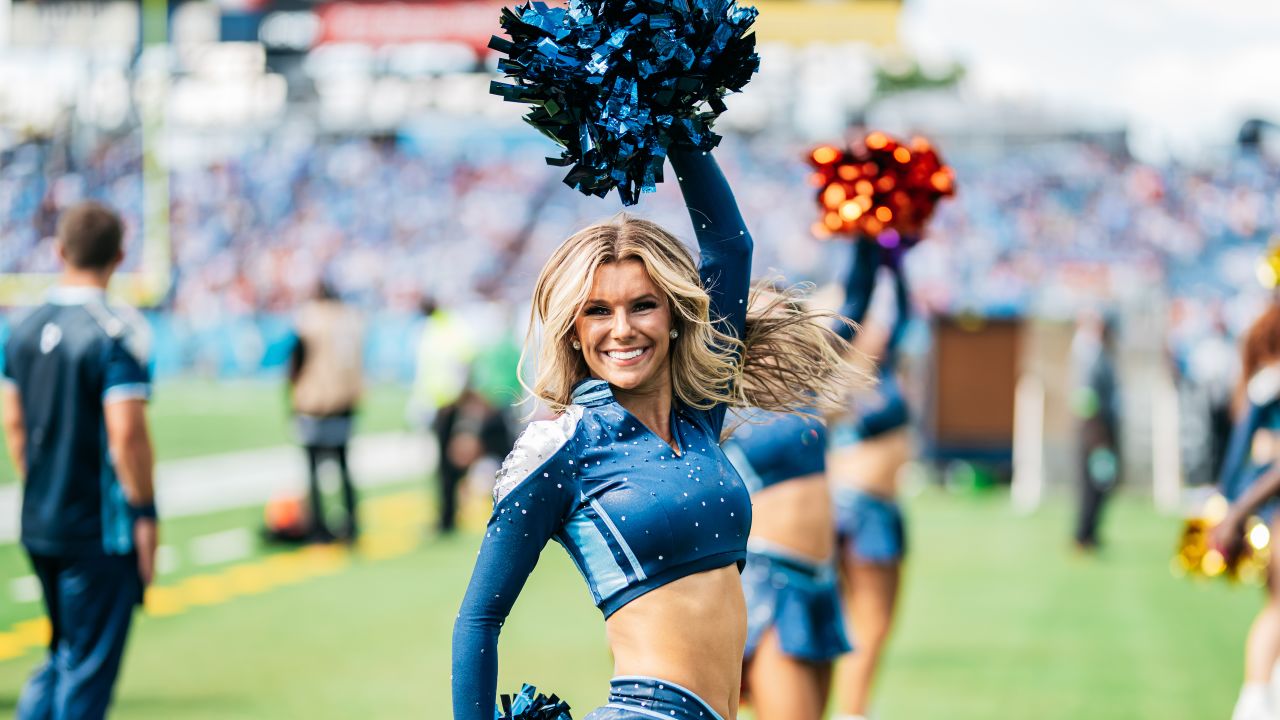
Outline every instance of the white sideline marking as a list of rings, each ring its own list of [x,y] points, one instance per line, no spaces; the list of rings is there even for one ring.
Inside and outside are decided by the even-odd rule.
[[[191,542],[191,554],[196,565],[212,565],[234,561],[249,556],[253,548],[253,537],[246,528],[234,528],[228,530],[194,538]]]
[[[16,603],[29,603],[39,601],[42,596],[42,590],[38,578],[33,575],[25,575],[10,580],[9,585],[10,596]]]
[[[264,505],[269,499],[285,492],[304,493],[306,488],[306,465],[303,451],[294,445],[169,461],[158,464],[156,472],[156,501],[162,518],[200,515],[227,509]],[[357,436],[352,442],[350,455],[351,471],[357,487],[372,487],[415,477],[425,477],[436,468],[435,442],[425,433],[398,432]],[[15,483],[0,487],[0,544],[17,541],[22,487]]]
[[[177,550],[171,545],[162,545],[157,548],[156,555],[156,573],[161,575],[171,573],[177,570],[181,564]]]

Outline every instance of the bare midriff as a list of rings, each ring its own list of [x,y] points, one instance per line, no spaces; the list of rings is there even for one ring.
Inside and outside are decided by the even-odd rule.
[[[637,598],[614,613],[606,622],[606,630],[615,662],[615,676],[644,676],[668,681],[693,692],[724,718],[736,718],[741,680],[741,665],[746,639],[746,608],[737,564],[681,578]]]
[[[792,479],[767,487],[753,494],[751,540],[765,542],[817,563],[828,561],[834,551],[835,537],[829,487],[825,475],[815,474],[806,477]]]
[[[912,458],[911,440],[909,430],[905,428],[886,433],[831,452],[827,457],[828,472],[835,486],[851,487],[887,499],[893,499],[897,493],[897,478],[899,469]]]

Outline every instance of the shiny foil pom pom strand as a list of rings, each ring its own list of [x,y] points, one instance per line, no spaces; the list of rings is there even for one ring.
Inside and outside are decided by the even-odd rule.
[[[1244,528],[1244,536],[1240,555],[1230,563],[1219,549],[1212,546],[1210,539],[1213,529],[1225,516],[1228,502],[1219,495],[1208,500],[1201,514],[1185,519],[1179,538],[1178,547],[1169,565],[1174,575],[1207,578],[1223,577],[1229,580],[1259,586],[1265,584],[1269,565],[1272,539],[1267,524],[1257,517],[1250,517]]]
[[[535,686],[524,684],[517,695],[502,695],[495,713],[495,720],[572,720],[569,705],[561,700],[554,694],[548,696],[538,693]]]
[[[564,148],[547,163],[571,168],[563,181],[583,193],[603,197],[616,187],[624,205],[636,204],[640,193],[654,191],[662,178],[664,160],[672,146],[707,151],[719,144],[720,136],[710,130],[715,119],[725,110],[724,95],[741,90],[760,66],[753,35],[748,33],[758,13],[753,7],[739,7],[734,0],[572,0],[566,9],[532,1],[503,10],[500,22],[507,37],[493,36],[490,47],[505,55],[497,66],[513,83],[492,82],[490,91],[506,100],[532,105],[524,120]]]
[[[940,199],[955,194],[954,171],[945,164],[928,141],[918,136],[906,144],[880,132],[872,132],[849,149],[843,150],[833,146],[821,146],[810,152],[809,161],[814,168],[812,183],[818,187],[817,198],[822,214],[812,231],[820,238],[828,238],[834,235],[882,237],[890,244],[915,243]]]

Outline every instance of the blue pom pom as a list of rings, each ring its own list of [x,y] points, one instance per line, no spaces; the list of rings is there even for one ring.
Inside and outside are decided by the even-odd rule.
[[[510,39],[494,36],[489,46],[505,55],[498,68],[516,83],[492,83],[491,92],[507,100],[532,105],[524,120],[564,148],[559,157],[547,158],[551,165],[571,166],[564,182],[586,194],[603,197],[616,186],[625,206],[635,204],[641,192],[652,192],[662,179],[663,161],[672,145],[708,151],[721,141],[711,128],[714,121],[724,110],[723,95],[741,90],[760,66],[753,34],[747,34],[758,13],[753,7],[739,7],[734,0],[572,0],[566,9],[535,1],[502,10],[501,24]]]
[[[572,720],[568,705],[553,694],[549,697],[538,693],[535,687],[524,683],[520,693],[513,695],[503,695],[498,706],[495,710],[495,720]]]

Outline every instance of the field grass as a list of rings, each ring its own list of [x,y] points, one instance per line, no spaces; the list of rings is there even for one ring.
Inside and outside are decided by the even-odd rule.
[[[1013,517],[1004,494],[954,496],[933,489],[910,502],[912,549],[900,620],[883,672],[878,711],[887,720],[1097,719],[1195,719],[1228,717],[1238,683],[1242,638],[1259,602],[1259,590],[1174,579],[1167,569],[1177,521],[1155,515],[1144,500],[1119,497],[1107,518],[1108,551],[1098,558],[1077,557],[1067,550],[1068,507],[1052,504],[1030,517]],[[256,593],[195,606],[170,616],[139,616],[120,686],[116,717],[128,719],[447,718],[450,627],[480,539],[474,533],[443,541],[426,539],[424,489],[414,482],[367,493],[365,527],[371,537],[389,529],[390,551],[360,550],[318,574]],[[580,578],[562,551],[550,547],[503,632],[501,688],[514,691],[525,680],[561,693],[580,717],[602,700],[611,670],[602,625]],[[166,459],[289,443],[284,403],[277,384],[184,382],[161,385],[150,414],[160,455]],[[256,534],[262,510],[254,507],[168,521],[163,540],[175,548],[178,566],[159,580],[163,589],[235,568],[193,564],[188,546],[196,538],[243,527]],[[0,546],[0,632],[41,614],[40,603],[8,600],[10,581],[30,572],[18,547]],[[378,388],[369,397],[361,428],[367,432],[401,427],[401,395],[393,388]],[[0,715],[12,708],[24,678],[40,657],[31,652],[0,664]],[[258,546],[236,566],[264,563],[263,556],[289,550]]]
[[[932,490],[910,502],[913,549],[900,622],[882,676],[879,712],[887,720],[1097,719],[1227,718],[1238,683],[1241,640],[1259,601],[1258,590],[1172,578],[1167,565],[1177,522],[1154,515],[1143,500],[1119,498],[1107,519],[1108,551],[1096,559],[1076,557],[1067,550],[1068,509],[1052,505],[1029,517],[1013,517],[1003,493],[959,497]],[[413,529],[413,547],[381,561],[355,556],[335,574],[167,617],[141,617],[133,637],[119,693],[118,717],[129,719],[307,718],[447,718],[450,626],[474,556],[478,535],[432,542]],[[564,552],[550,547],[503,632],[501,688],[514,690],[524,680],[558,691],[575,707],[578,718],[600,702],[611,670],[601,620]],[[32,653],[0,665],[0,709],[12,706],[21,682],[38,657]],[[179,526],[196,522],[202,532],[247,521],[233,513],[175,521],[171,534],[190,533]],[[420,491],[403,489],[387,501],[421,505]],[[0,569],[12,569],[16,549],[0,548]]]
[[[286,401],[282,383],[269,381],[220,381],[178,380],[158,382],[148,412],[155,447],[160,461],[232,451],[283,445],[293,442]],[[375,432],[399,429],[403,426],[405,397],[403,387],[379,385],[370,388],[357,421],[357,432]],[[16,478],[5,446],[0,442],[0,484],[11,483]]]

